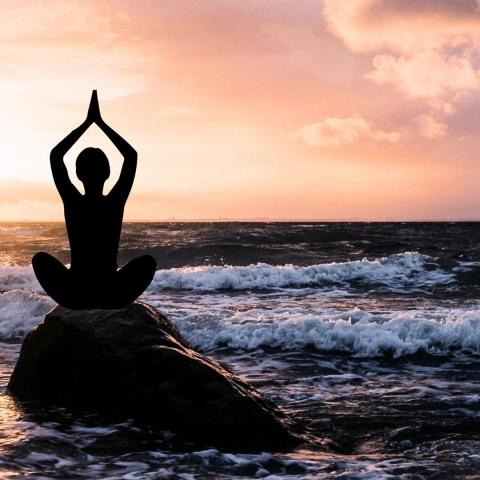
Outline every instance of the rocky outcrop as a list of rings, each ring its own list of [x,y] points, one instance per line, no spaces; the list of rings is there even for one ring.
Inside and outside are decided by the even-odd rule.
[[[33,398],[96,411],[121,412],[174,432],[184,439],[198,444],[238,450],[254,450],[287,449],[298,441],[289,429],[288,422],[280,410],[222,365],[194,351],[172,323],[154,308],[144,303],[136,302],[125,308],[116,310],[71,310],[58,306],[46,315],[44,322],[35,328],[26,336],[8,387],[10,394],[22,398]]]

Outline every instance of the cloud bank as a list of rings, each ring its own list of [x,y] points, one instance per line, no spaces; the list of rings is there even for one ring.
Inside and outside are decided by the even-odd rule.
[[[363,140],[382,141],[394,143],[400,140],[400,132],[385,132],[375,127],[375,125],[358,114],[348,117],[328,117],[317,123],[305,125],[293,135],[300,138],[308,145],[312,147],[338,147],[351,144],[357,141]]]
[[[445,108],[445,103],[454,102],[463,94],[480,89],[480,72],[475,60],[480,51],[480,3],[476,0],[424,0],[420,1],[406,0],[353,0],[349,2],[339,2],[335,0],[324,0],[324,14],[329,30],[340,39],[351,51],[373,53],[372,70],[366,73],[365,78],[382,85],[390,84],[406,96],[431,100],[431,106]]]

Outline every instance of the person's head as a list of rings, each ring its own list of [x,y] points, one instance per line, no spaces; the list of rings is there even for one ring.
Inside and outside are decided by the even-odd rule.
[[[86,191],[92,189],[101,191],[105,182],[110,177],[110,169],[108,159],[104,152],[98,148],[88,147],[81,151],[76,160],[76,173],[79,180],[83,182]]]

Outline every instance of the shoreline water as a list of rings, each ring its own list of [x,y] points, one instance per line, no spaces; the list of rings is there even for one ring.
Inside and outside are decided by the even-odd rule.
[[[480,465],[480,384],[479,380],[480,338],[480,224],[292,224],[125,224],[119,262],[144,253],[154,254],[161,268],[142,299],[165,313],[198,350],[223,362],[309,428],[311,435],[335,444],[337,450],[310,444],[286,454],[260,452],[253,454],[199,450],[181,444],[168,432],[154,432],[128,419],[80,416],[66,410],[16,403],[2,392],[0,398],[3,427],[0,443],[0,467],[9,477],[86,478],[237,478],[440,479],[475,475]],[[32,252],[44,250],[67,262],[68,244],[61,224],[1,225],[0,232],[0,382],[3,392],[25,333],[40,321],[53,304],[36,285],[29,264]]]

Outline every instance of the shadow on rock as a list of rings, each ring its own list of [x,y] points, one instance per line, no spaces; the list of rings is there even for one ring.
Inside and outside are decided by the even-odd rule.
[[[300,442],[300,436],[284,413],[255,389],[237,377],[224,366],[194,351],[172,322],[154,308],[144,303],[136,302],[125,308],[114,310],[71,310],[58,306],[46,315],[44,322],[35,328],[26,336],[8,387],[9,394],[21,399],[32,398],[53,403],[101,412],[120,412],[177,434],[186,441],[206,446],[247,451],[290,449]]]

